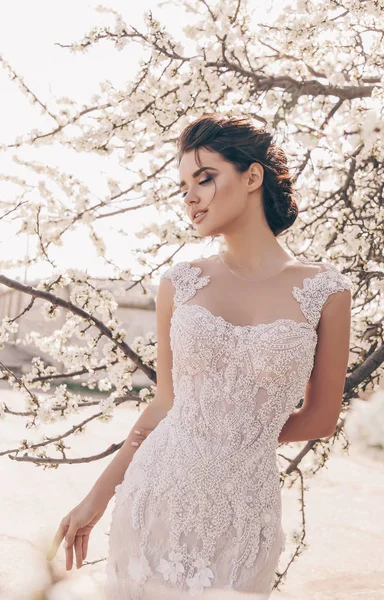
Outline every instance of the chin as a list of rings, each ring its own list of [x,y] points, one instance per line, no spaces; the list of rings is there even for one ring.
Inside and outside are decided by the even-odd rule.
[[[194,228],[198,234],[199,232],[199,234],[204,237],[214,235],[213,230],[212,232],[211,228],[205,227],[202,223],[199,227],[199,224],[194,224]]]
[[[193,227],[196,231],[198,233],[203,237],[209,237],[219,235],[222,233],[222,229],[217,227],[213,227],[207,223],[206,223],[204,219],[201,223],[196,223],[192,222]],[[212,219],[212,215],[210,215],[210,219]]]

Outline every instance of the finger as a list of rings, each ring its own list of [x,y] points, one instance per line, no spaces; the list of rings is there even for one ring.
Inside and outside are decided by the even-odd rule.
[[[48,560],[52,560],[56,554],[59,547],[61,543],[64,538],[67,527],[61,523],[57,531],[49,549],[47,554],[47,558]]]
[[[73,563],[73,546],[78,528],[77,524],[72,518],[70,522],[69,527],[65,536],[66,556],[66,569],[71,570]]]
[[[88,546],[89,537],[90,536],[87,535],[83,536],[82,546],[83,560],[83,561],[85,560],[87,556]]]
[[[74,545],[76,557],[76,565],[77,569],[81,568],[82,564],[83,557],[82,556],[82,536],[77,535],[75,539]]]
[[[138,430],[134,430],[134,433],[143,438],[147,437],[147,435],[154,429],[136,429]]]
[[[72,569],[73,561],[73,545],[72,545],[66,548],[66,570],[68,571]]]
[[[76,536],[77,532],[79,528],[78,524],[74,521],[73,516],[70,522],[68,529],[65,535],[66,546],[68,547],[73,546]]]

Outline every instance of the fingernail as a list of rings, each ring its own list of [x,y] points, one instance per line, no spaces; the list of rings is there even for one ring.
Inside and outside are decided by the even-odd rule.
[[[131,445],[134,446],[138,446],[139,445],[138,442],[133,441],[132,443],[131,441]]]
[[[138,430],[134,430],[134,434],[135,433],[140,435],[142,433]]]
[[[63,547],[66,548],[68,547],[68,542],[65,540],[63,544]]]

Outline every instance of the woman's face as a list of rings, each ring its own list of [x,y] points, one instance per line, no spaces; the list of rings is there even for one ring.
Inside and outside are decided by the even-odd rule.
[[[226,161],[219,153],[210,151],[201,147],[198,151],[202,168],[196,163],[194,150],[187,152],[182,156],[179,167],[180,185],[180,193],[184,199],[186,211],[195,228],[204,236],[210,236],[225,233],[239,221],[245,218],[249,191],[248,179],[250,172],[238,173],[233,164]],[[204,215],[195,221],[192,217],[199,211],[206,211]]]

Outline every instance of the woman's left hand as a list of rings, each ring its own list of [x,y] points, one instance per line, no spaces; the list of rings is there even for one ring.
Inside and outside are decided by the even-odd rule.
[[[141,427],[139,428],[141,429],[134,430],[135,437],[131,443],[132,446],[140,446],[142,442],[146,439],[147,435],[154,429],[149,429]]]

